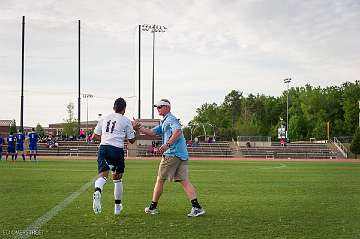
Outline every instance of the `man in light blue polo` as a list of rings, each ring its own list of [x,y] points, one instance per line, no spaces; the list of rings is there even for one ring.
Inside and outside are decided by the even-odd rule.
[[[157,204],[163,191],[163,187],[166,180],[180,182],[188,198],[191,202],[192,208],[188,216],[191,217],[196,217],[205,214],[205,210],[200,205],[197,198],[195,189],[188,178],[188,153],[184,136],[182,132],[181,125],[178,119],[170,112],[171,108],[170,102],[166,99],[162,99],[153,107],[156,107],[160,116],[163,116],[163,120],[161,121],[159,126],[157,126],[152,129],[140,128],[140,132],[150,136],[154,136],[158,135],[162,136],[162,144],[159,151],[163,156],[159,166],[158,174],[153,193],[152,201],[149,207],[145,207],[145,212],[152,215],[158,213]]]

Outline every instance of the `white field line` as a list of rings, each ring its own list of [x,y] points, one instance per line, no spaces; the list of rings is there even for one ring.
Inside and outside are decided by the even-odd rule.
[[[271,169],[283,168],[287,167],[285,164],[281,163],[280,162],[280,166],[268,167],[262,168],[258,168],[262,170]]]
[[[96,169],[94,170],[89,170],[91,169],[87,170],[83,169],[82,171],[82,169],[76,170],[77,169],[71,170],[65,168],[63,169],[56,169],[52,168],[48,169],[38,168],[8,168],[6,169],[13,170],[19,170],[36,171],[58,171],[75,172],[95,172],[96,174]]]
[[[89,182],[88,182],[82,186],[79,190],[73,193],[66,198],[60,203],[51,209],[42,216],[36,220],[18,235],[17,238],[26,239],[41,232],[41,227],[43,226],[59,213],[63,210],[72,202],[90,187],[93,185],[93,180]]]
[[[193,169],[195,170],[191,170],[189,171],[203,172],[209,172],[207,171],[212,172],[222,172],[226,170],[219,170],[213,169],[215,170],[209,169]]]

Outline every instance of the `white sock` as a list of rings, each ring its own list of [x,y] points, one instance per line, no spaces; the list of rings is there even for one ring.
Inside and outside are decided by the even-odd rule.
[[[122,200],[123,190],[123,185],[122,180],[116,180],[112,181],[114,182],[114,199],[117,200]]]
[[[103,186],[106,184],[107,180],[106,177],[99,177],[95,182],[95,188],[100,188],[102,193],[103,190]]]

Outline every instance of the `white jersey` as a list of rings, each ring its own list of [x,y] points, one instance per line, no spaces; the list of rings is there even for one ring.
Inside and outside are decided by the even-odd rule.
[[[100,145],[111,145],[116,147],[123,148],[125,139],[131,139],[135,138],[135,134],[130,119],[123,115],[118,113],[112,113],[102,118],[98,123],[94,131],[94,133],[101,136],[101,141]]]

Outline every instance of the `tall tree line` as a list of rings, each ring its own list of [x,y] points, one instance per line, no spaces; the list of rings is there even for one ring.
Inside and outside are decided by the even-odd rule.
[[[244,96],[241,90],[233,90],[225,96],[224,101],[219,105],[215,103],[205,103],[196,110],[197,114],[191,121],[184,131],[187,138],[204,135],[204,126],[208,135],[216,134],[218,140],[230,140],[239,136],[270,136],[275,139],[277,136],[277,128],[282,124],[281,119],[286,124],[286,115],[287,93],[289,93],[289,137],[292,141],[297,140],[307,140],[310,138],[327,139],[327,123],[330,127],[330,137],[337,136],[353,136],[359,125],[359,109],[358,102],[360,99],[360,81],[346,82],[339,86],[331,86],[324,88],[307,85],[303,87],[293,87],[286,91],[279,97],[249,94],[248,96]]]

